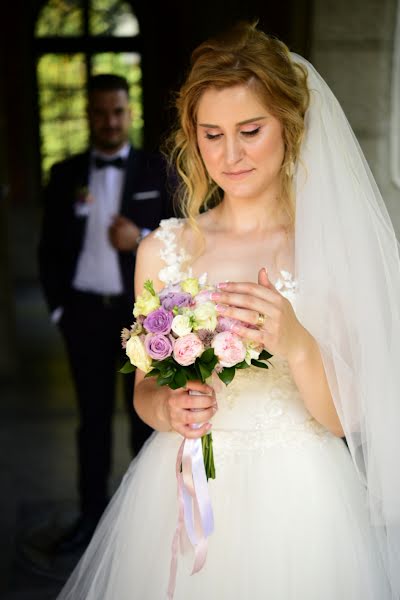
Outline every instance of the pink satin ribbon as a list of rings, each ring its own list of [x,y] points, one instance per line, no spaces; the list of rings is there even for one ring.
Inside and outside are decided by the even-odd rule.
[[[179,449],[176,464],[176,474],[178,486],[178,520],[172,543],[172,551],[168,589],[168,600],[172,600],[175,591],[179,543],[183,526],[194,549],[195,554],[192,574],[201,570],[205,563],[208,545],[207,539],[214,529],[214,523],[213,514],[204,464],[201,439],[184,439]]]

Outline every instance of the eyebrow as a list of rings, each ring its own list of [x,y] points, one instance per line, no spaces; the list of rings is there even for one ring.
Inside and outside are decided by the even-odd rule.
[[[267,118],[266,116],[260,116],[242,121],[236,124],[238,126],[247,124],[251,123],[255,121],[263,120]],[[198,123],[198,126],[208,128],[220,128],[220,126],[211,124],[202,123]]]

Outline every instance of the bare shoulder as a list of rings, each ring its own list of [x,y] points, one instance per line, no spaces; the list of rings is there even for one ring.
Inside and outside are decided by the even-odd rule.
[[[140,243],[136,254],[135,277],[135,282],[134,286],[135,290],[135,295],[139,294],[143,288],[144,284],[147,279],[151,279],[154,283],[155,287],[161,288],[162,285],[158,278],[158,275],[163,266],[163,261],[161,257],[161,251],[163,243],[156,235],[157,229],[144,238]]]

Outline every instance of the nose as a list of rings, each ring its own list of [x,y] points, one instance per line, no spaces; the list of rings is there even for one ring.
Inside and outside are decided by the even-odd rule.
[[[236,135],[232,136],[225,136],[225,159],[228,166],[234,165],[240,161],[243,157],[244,151],[241,142]]]

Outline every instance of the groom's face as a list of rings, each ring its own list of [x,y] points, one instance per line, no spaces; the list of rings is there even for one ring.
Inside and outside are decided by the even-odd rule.
[[[117,151],[127,142],[131,123],[131,113],[129,105],[129,99],[125,90],[95,90],[90,93],[88,112],[92,143],[95,148],[105,153],[113,153]]]

